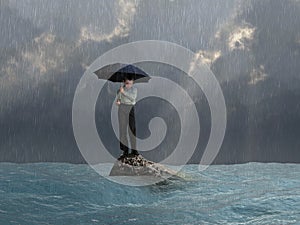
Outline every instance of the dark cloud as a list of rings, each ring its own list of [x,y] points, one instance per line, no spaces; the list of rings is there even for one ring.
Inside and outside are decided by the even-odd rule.
[[[223,145],[214,163],[235,163],[251,161],[263,161],[300,162],[300,156],[297,150],[299,133],[300,111],[299,101],[300,93],[299,74],[300,70],[299,63],[300,37],[299,31],[300,19],[300,10],[299,1],[265,0],[233,1],[136,1],[121,2],[117,1],[20,1],[0,1],[0,25],[1,29],[0,84],[0,111],[1,121],[0,161],[28,162],[37,161],[64,161],[78,163],[84,161],[77,147],[74,139],[71,121],[72,102],[76,86],[86,67],[105,51],[127,42],[146,39],[157,39],[175,42],[207,56],[211,62],[211,67],[220,83],[225,96],[228,113],[227,129]],[[210,129],[210,112],[203,93],[190,91],[200,115],[202,135],[198,147],[191,162],[199,162],[207,142]],[[103,94],[97,108],[97,124],[107,124],[109,117],[109,107],[114,96],[109,88]],[[104,139],[106,146],[115,156],[119,154],[118,143],[109,123],[106,132],[99,132],[100,137]],[[183,78],[181,73],[169,67],[163,68],[156,67],[153,72],[171,71],[182,86],[195,91],[195,83]],[[161,152],[148,156],[155,160],[162,159],[166,154],[160,149]],[[140,115],[147,113],[140,104]],[[147,136],[147,128],[139,135]],[[139,122],[146,124],[140,116]],[[166,107],[165,112],[173,109]],[[159,113],[154,110],[151,114]]]

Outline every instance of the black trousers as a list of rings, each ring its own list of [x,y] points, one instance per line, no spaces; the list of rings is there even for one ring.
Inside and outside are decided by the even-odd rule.
[[[119,130],[120,145],[120,149],[124,151],[129,151],[127,136],[128,127],[131,131],[132,132],[128,132],[131,146],[131,150],[136,150],[136,134],[135,115],[135,106],[122,103],[119,106],[118,110]]]

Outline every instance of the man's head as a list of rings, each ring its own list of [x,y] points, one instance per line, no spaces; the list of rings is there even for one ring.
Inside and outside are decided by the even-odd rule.
[[[131,75],[127,76],[124,78],[124,83],[127,89],[131,88],[134,82],[133,76],[129,76]]]

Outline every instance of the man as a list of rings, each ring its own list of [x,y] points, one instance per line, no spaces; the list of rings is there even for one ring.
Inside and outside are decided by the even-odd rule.
[[[140,155],[136,149],[136,137],[135,114],[135,106],[137,94],[137,88],[132,86],[134,80],[132,76],[128,76],[123,80],[123,84],[117,92],[117,99],[116,103],[119,107],[118,110],[119,130],[120,144],[120,148],[123,152],[119,159],[129,155],[129,150],[128,145],[127,134],[128,124],[131,131],[129,135],[131,146],[131,154],[135,156],[136,155]]]

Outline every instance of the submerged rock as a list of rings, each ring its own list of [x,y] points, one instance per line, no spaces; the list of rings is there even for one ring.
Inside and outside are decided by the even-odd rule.
[[[130,156],[124,157],[116,161],[109,175],[112,176],[148,176],[163,177],[182,178],[176,173],[178,172],[169,168],[168,168],[161,164],[153,162],[144,158],[140,155],[136,156]]]

